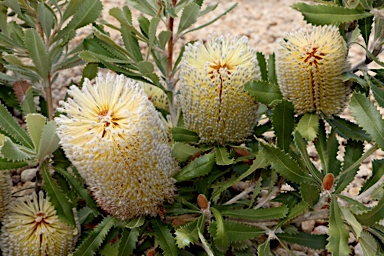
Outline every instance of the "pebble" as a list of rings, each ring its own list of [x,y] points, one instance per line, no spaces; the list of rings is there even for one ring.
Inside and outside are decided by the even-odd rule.
[[[359,242],[354,248],[354,255],[357,256],[364,256],[363,250],[361,245]]]
[[[24,182],[31,181],[36,177],[36,173],[37,169],[36,168],[33,168],[29,169],[25,169],[21,174],[20,179],[21,177],[21,182]]]
[[[314,228],[316,221],[314,220],[310,220],[302,222],[301,226],[303,231],[306,232],[311,232]]]
[[[323,225],[322,225],[315,227],[313,231],[312,230],[312,234],[318,235],[327,234],[328,234],[328,227]]]

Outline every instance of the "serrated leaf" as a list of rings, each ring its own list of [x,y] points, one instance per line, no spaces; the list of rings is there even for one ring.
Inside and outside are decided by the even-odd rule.
[[[110,216],[107,216],[94,228],[90,234],[77,248],[73,254],[73,256],[91,256],[95,255],[97,251],[100,247],[111,228],[115,225],[116,221],[116,219]]]
[[[227,250],[230,245],[230,240],[227,234],[227,232],[224,224],[224,220],[222,216],[219,211],[215,208],[211,206],[211,210],[214,216],[216,221],[215,223],[216,223],[215,227],[216,227],[215,231],[217,231],[213,234],[211,234],[215,242],[216,248],[223,252]]]
[[[164,31],[161,31],[158,36],[159,44],[160,49],[163,49],[164,50],[172,34],[172,32],[168,30]]]
[[[383,83],[375,78],[372,78],[372,83],[370,83],[370,86],[372,90],[374,97],[378,104],[382,107],[384,107],[384,91],[375,84],[378,83],[380,85],[384,85]]]
[[[266,232],[265,230],[238,222],[223,220],[225,233],[226,233],[226,237],[230,240],[231,243],[236,242],[244,242],[245,240],[252,239],[265,234]],[[217,222],[212,222],[209,227],[210,232],[211,234],[215,232],[217,232]]]
[[[193,244],[197,242],[199,238],[198,235],[198,231],[201,227],[201,223],[204,223],[205,217],[204,215],[201,215],[201,217],[196,219],[192,222],[185,225],[175,230],[175,238],[178,248],[182,249],[191,244]]]
[[[39,149],[42,133],[44,125],[45,125],[46,119],[43,115],[39,114],[28,114],[25,119],[26,119],[26,123],[29,134],[34,144],[34,147],[36,151],[36,153]]]
[[[257,249],[258,256],[270,256],[270,239],[267,239],[264,243],[260,244]]]
[[[175,127],[171,129],[172,135],[172,137],[174,141],[185,142],[198,142],[200,139],[197,133],[183,128]]]
[[[321,250],[325,249],[327,236],[325,235],[315,235],[303,232],[299,232],[298,234],[293,234],[281,233],[275,234],[278,238],[288,242],[298,244],[305,247],[310,248],[317,250]]]
[[[151,223],[152,223],[157,238],[161,249],[164,251],[164,255],[166,256],[171,255],[177,256],[178,255],[178,251],[175,242],[174,238],[169,230],[165,224],[158,219],[152,219]]]
[[[11,161],[25,161],[31,159],[35,157],[35,152],[32,150],[28,148],[22,146],[15,143],[8,137],[2,134],[0,134],[0,156],[7,159]]]
[[[276,137],[276,144],[279,148],[284,150],[287,153],[289,150],[289,146],[292,141],[292,134],[293,128],[295,124],[294,117],[294,111],[293,104],[290,102],[284,100],[276,104],[272,117],[272,122]]]
[[[59,138],[56,133],[56,125],[54,121],[49,121],[44,127],[42,131],[40,146],[38,152],[37,157],[39,158],[43,158],[48,155],[54,152],[59,146]]]
[[[288,208],[284,205],[276,207],[270,208],[248,209],[234,209],[222,210],[221,213],[224,217],[225,216],[242,219],[255,220],[267,220],[284,218],[287,214],[288,212]]]
[[[313,178],[311,178],[307,172],[305,172],[295,160],[283,151],[275,147],[275,146],[263,143],[260,143],[263,149],[263,152],[267,160],[271,165],[273,169],[285,178],[291,181],[298,183],[309,182],[313,182]]]
[[[303,199],[312,209],[319,200],[320,194],[320,190],[318,186],[319,185],[307,183],[302,183],[300,186],[300,194],[301,194]]]
[[[118,251],[118,256],[132,255],[138,241],[138,238],[140,234],[138,229],[136,228],[131,229],[125,228],[122,234],[122,236],[119,242]]]
[[[269,83],[274,84],[278,84],[277,82],[277,78],[275,68],[275,54],[273,53],[271,54],[270,54],[267,62],[268,66],[268,79]]]
[[[327,122],[335,129],[337,129],[337,133],[344,138],[347,139],[351,138],[351,139],[359,141],[371,141],[371,140],[370,136],[366,133],[357,125],[356,124],[349,121],[341,118],[342,117],[333,117],[335,118],[331,119],[326,118]]]
[[[64,21],[66,20],[76,12],[79,8],[82,3],[82,1],[80,0],[70,0],[68,5],[67,5],[65,10],[63,16],[62,20]]]
[[[384,213],[384,197],[383,195],[377,204],[377,205],[368,211],[359,215],[356,215],[357,220],[362,224],[368,226],[370,226],[383,219]]]
[[[379,145],[381,149],[384,149],[384,122],[380,113],[377,109],[372,102],[370,102],[369,98],[362,94],[355,92],[352,97],[350,106],[351,112],[353,116],[356,120],[360,127],[362,127],[367,133],[371,135],[372,139]]]
[[[351,22],[364,18],[373,16],[371,13],[358,10],[359,9],[348,9],[340,6],[332,5],[309,5],[305,3],[294,3],[291,7],[301,12],[303,15],[306,21],[315,25],[325,25],[329,24],[338,25],[342,23]]]
[[[364,147],[363,142],[360,142],[349,140],[345,148],[344,160],[342,170],[346,170],[349,167],[355,162],[362,156]],[[353,181],[356,174],[359,168],[358,165],[357,167],[343,174],[336,178],[339,180],[339,181],[336,186],[335,192],[336,194],[340,193]]]
[[[195,23],[199,14],[200,10],[200,6],[192,2],[193,3],[190,3],[184,7],[180,20],[177,32],[179,34],[183,31],[185,30]]]
[[[361,19],[358,21],[360,32],[361,30],[361,34],[363,37],[366,45],[369,45],[369,37],[371,33],[373,21],[373,17],[368,17],[366,18]],[[363,2],[361,1],[360,1],[361,3]]]
[[[279,86],[277,84],[273,84],[266,81],[249,81],[251,82],[247,82],[244,86],[245,89],[248,93],[256,98],[256,100],[264,104],[268,105],[277,100],[281,100],[283,97],[280,90]]]
[[[212,169],[215,163],[215,154],[211,153],[209,153],[201,156],[195,159],[190,163],[175,174],[174,178],[179,182],[192,179],[200,176],[204,176],[208,174]]]
[[[299,131],[302,137],[306,139],[308,141],[313,141],[317,136],[319,125],[319,116],[316,114],[306,113],[306,114],[302,116],[297,126],[297,131]]]
[[[52,13],[46,6],[44,2],[39,2],[37,10],[38,18],[43,29],[44,33],[47,38],[49,38],[51,34],[51,30],[53,25],[53,19],[54,17]]]
[[[234,161],[234,159],[233,158],[229,158],[229,154],[228,150],[224,147],[215,147],[216,164],[219,165],[231,165]]]
[[[215,256],[210,246],[210,245],[200,230],[198,230],[198,235],[201,242],[201,245],[206,253],[207,253],[208,256]]]
[[[26,90],[25,99],[21,102],[20,106],[24,115],[30,114],[31,113],[35,113],[37,112],[34,100],[33,89],[32,87],[31,87]]]
[[[349,208],[341,206],[340,209],[346,222],[351,226],[354,232],[356,239],[359,240],[361,232],[363,231],[363,227],[362,226],[357,220],[350,210]]]
[[[276,229],[282,226],[298,216],[308,209],[308,205],[306,202],[302,201],[298,203],[290,209],[288,214],[287,217],[278,224]]]
[[[381,179],[384,175],[384,159],[377,159],[379,160],[374,160],[372,163],[372,174],[366,181],[363,185],[360,191],[360,193],[361,193],[365,191]]]
[[[47,51],[43,40],[39,34],[36,30],[37,29],[30,28],[25,31],[24,43],[29,55],[31,58],[36,68],[37,72],[41,77],[41,78],[45,80],[48,79],[48,74],[50,70],[50,58]]]
[[[148,61],[142,61],[138,62],[138,67],[139,71],[143,74],[149,74],[154,72],[154,67],[152,63]]]
[[[182,161],[186,161],[187,159],[198,153],[202,151],[200,149],[195,147],[188,144],[176,142],[173,146],[172,149],[173,156],[178,160]]]
[[[363,250],[364,255],[381,255],[379,254],[378,253],[378,244],[376,240],[371,234],[365,231],[363,231],[359,240],[360,243]]]
[[[341,162],[337,159],[339,143],[336,136],[336,132],[334,129],[329,136],[327,142],[328,161],[326,170],[333,174],[336,178],[340,172],[341,168]]]
[[[156,39],[156,34],[158,25],[160,21],[160,19],[159,17],[155,17],[151,20],[148,33],[148,51],[150,52],[153,47],[153,45]]]
[[[257,52],[256,54],[261,73],[261,80],[263,81],[267,81],[268,79],[268,72],[266,64],[266,60],[264,54],[261,52]]]
[[[30,165],[26,162],[20,161],[22,162],[16,162],[5,159],[0,157],[0,170],[11,170],[27,166],[28,165]]]
[[[351,250],[348,244],[349,233],[347,229],[344,225],[341,215],[340,209],[335,195],[331,195],[330,211],[329,222],[329,232],[328,243],[326,247],[329,251],[333,253],[333,255],[344,256],[348,256]]]
[[[48,195],[52,204],[57,212],[60,219],[65,223],[72,226],[76,226],[72,209],[72,206],[68,199],[65,195],[52,177],[48,170],[45,162],[42,163],[41,170],[44,183],[44,188]]]
[[[132,219],[127,223],[126,223],[125,227],[128,228],[132,229],[135,228],[141,227],[144,223],[145,221],[145,217],[143,216],[142,216]]]
[[[128,0],[126,1],[128,5],[133,7],[141,12],[149,15],[150,16],[154,16],[157,14],[158,10],[147,1],[149,0]]]
[[[341,198],[344,200],[349,204],[349,208],[354,214],[359,213],[367,212],[368,208],[366,207],[361,203],[347,196],[339,195],[337,196]]]
[[[53,169],[58,173],[64,177],[71,187],[72,190],[81,198],[86,202],[87,206],[91,208],[93,210],[94,214],[98,214],[98,208],[90,193],[87,189],[84,188],[83,184],[67,171],[63,169],[56,167]]]

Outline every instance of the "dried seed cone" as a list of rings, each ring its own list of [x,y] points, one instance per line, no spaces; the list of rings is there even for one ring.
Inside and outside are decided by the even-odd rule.
[[[285,36],[277,50],[276,55],[276,72],[279,85],[283,95],[287,99],[293,102],[296,114],[303,114],[309,112],[323,113],[329,117],[336,115],[342,112],[348,102],[351,91],[349,84],[344,83],[340,76],[349,69],[350,66],[347,60],[347,50],[346,43],[340,35],[337,27],[333,26],[323,26],[313,27],[309,26],[304,30],[290,33]]]
[[[159,114],[138,83],[121,75],[115,76],[109,74],[105,77],[99,76],[94,86],[87,79],[81,90],[73,85],[68,92],[71,97],[67,102],[62,102],[62,112],[66,112],[68,116],[63,115],[55,119],[58,125],[58,133],[61,145],[67,156],[77,168],[92,191],[97,202],[103,209],[112,215],[124,220],[143,215],[156,215],[158,206],[162,204],[164,200],[172,200],[174,193],[174,179],[170,177],[177,169],[177,164],[173,157],[167,138],[166,130]]]
[[[231,39],[222,37],[209,37],[206,43],[199,41],[191,45],[186,46],[180,69],[180,75],[182,102],[182,108],[184,116],[185,127],[198,133],[203,143],[216,143],[221,144],[242,142],[247,136],[252,134],[253,129],[257,121],[257,116],[258,104],[253,97],[244,90],[244,84],[252,80],[256,80],[261,78],[255,50],[248,47],[248,41],[246,37],[236,38]]]
[[[11,200],[12,184],[11,177],[9,171],[1,171],[0,169],[0,222],[1,222],[7,210],[8,206]]]
[[[59,219],[53,206],[41,191],[38,195],[34,192],[31,196],[27,196],[11,203],[2,223],[3,224],[0,237],[0,245],[4,256],[18,256],[22,255],[29,256],[54,255],[61,256],[66,256],[70,254],[74,248],[78,237],[78,228],[70,226],[64,223]]]

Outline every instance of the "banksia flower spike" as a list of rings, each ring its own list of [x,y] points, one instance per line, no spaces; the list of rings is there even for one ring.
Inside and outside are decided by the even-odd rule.
[[[0,244],[3,251],[3,255],[17,256],[22,255],[34,256],[47,255],[67,256],[71,253],[76,243],[78,236],[78,228],[70,226],[64,223],[59,219],[53,206],[41,191],[38,195],[34,192],[31,196],[27,196],[11,203],[4,219],[0,237]]]
[[[68,116],[63,115],[55,119],[58,125],[58,134],[60,138],[60,143],[67,156],[76,167],[87,183],[100,207],[112,215],[124,220],[143,215],[156,215],[158,207],[166,200],[171,201],[174,195],[174,184],[175,180],[171,177],[178,168],[167,139],[166,129],[158,113],[139,84],[131,79],[126,79],[123,75],[117,76],[109,74],[105,77],[101,76],[97,77],[95,86],[86,80],[81,90],[73,85],[68,92],[71,97],[67,102],[61,102],[62,107],[59,111],[66,112]]]
[[[186,46],[180,69],[181,94],[183,99],[182,106],[186,128],[194,131],[198,133],[203,143],[216,143],[221,144],[242,142],[247,136],[252,134],[253,129],[257,122],[257,116],[258,104],[255,99],[244,90],[244,84],[252,80],[256,80],[261,78],[255,50],[248,47],[248,39],[245,37],[231,39],[221,36],[219,37],[209,37],[206,43],[200,41]]]
[[[341,113],[349,100],[349,96],[351,91],[349,84],[343,82],[340,76],[349,69],[350,66],[347,60],[347,49],[345,41],[340,35],[338,28],[334,26],[323,26],[313,27],[309,26],[307,29],[287,34],[278,47],[276,54],[276,72],[279,85],[284,98],[293,102],[296,114],[303,114],[309,112],[323,113],[329,117]]]
[[[1,171],[0,169],[0,222],[1,222],[7,210],[9,204],[11,200],[11,196],[12,186],[10,173],[7,171]]]

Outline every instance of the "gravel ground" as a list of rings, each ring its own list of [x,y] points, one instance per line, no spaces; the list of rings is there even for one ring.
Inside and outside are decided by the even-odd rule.
[[[212,25],[200,31],[196,31],[188,34],[179,40],[180,45],[193,40],[200,39],[205,39],[210,34],[225,35],[229,34],[234,35],[246,35],[249,39],[249,45],[262,52],[267,55],[273,53],[277,46],[277,40],[282,37],[285,33],[303,28],[305,24],[301,14],[289,7],[297,0],[240,0],[236,1],[228,0],[222,0],[219,8],[212,13],[203,17],[196,25],[202,24],[219,14],[237,2],[238,6],[231,12]],[[64,71],[54,85],[53,92],[55,96],[55,106],[64,97],[67,87],[72,79],[76,83],[80,81],[82,69],[81,67]],[[345,191],[353,196],[358,194],[361,185],[365,178],[371,174],[370,159],[384,156],[383,152],[378,151],[376,155],[372,156],[360,169],[354,183]],[[31,187],[35,184],[32,181],[36,172],[33,169],[27,169],[22,172],[18,171],[14,176],[14,183],[18,189],[22,186],[24,188]],[[302,229],[308,232],[313,232],[318,234],[327,233],[326,223],[319,221],[307,221],[302,224]],[[104,8],[102,18],[110,22],[114,22],[113,18],[108,16],[108,10],[113,7],[120,7],[124,5],[125,0],[103,0]],[[356,63],[364,57],[364,50],[353,45],[350,55],[351,64]],[[298,246],[293,246],[296,255],[327,255],[326,253],[317,252]],[[78,35],[78,40],[81,40],[90,31],[90,27],[85,27]],[[361,255],[361,247],[354,245],[354,255]],[[316,155],[314,147],[309,147],[309,154],[316,160]],[[281,248],[277,248],[274,252],[278,255],[288,255]],[[213,0],[206,0],[204,4],[212,4],[218,2]],[[344,116],[350,118],[347,110]],[[113,35],[118,40],[122,41],[117,35]],[[31,192],[26,189],[22,194]],[[137,18],[138,13],[134,13],[135,17]]]

